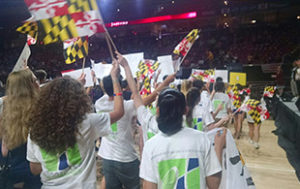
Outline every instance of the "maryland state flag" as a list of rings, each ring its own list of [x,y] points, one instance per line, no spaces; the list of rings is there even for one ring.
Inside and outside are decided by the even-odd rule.
[[[270,117],[269,113],[265,107],[263,107],[260,101],[253,99],[249,99],[241,106],[241,110],[247,112],[249,116],[253,119],[256,124],[259,124],[264,120],[268,119]]]
[[[140,61],[140,62],[138,65],[139,72],[138,70],[136,74],[138,79],[139,78],[142,79],[143,86],[141,91],[140,92],[141,95],[146,96],[150,94],[151,94],[151,80],[155,72],[158,68],[160,64],[158,61],[150,60],[142,60],[144,61]]]
[[[273,98],[274,94],[275,96],[276,87],[274,86],[267,86],[264,88],[264,92],[263,96],[266,97]]]
[[[201,70],[193,69],[192,72],[191,76],[192,78],[201,80],[205,82],[214,82],[215,78],[215,70],[211,69],[207,70]]]
[[[30,21],[26,22],[21,26],[17,28],[17,31],[21,32],[19,33],[27,34],[34,38],[36,38],[38,30],[38,27],[37,22],[28,22]]]
[[[45,44],[47,44],[59,41],[63,41],[77,37],[90,36],[98,32],[105,32],[105,28],[95,0],[51,0],[47,1],[43,0],[25,0],[29,10],[37,22],[38,27],[39,39]]]
[[[87,37],[83,37],[79,38],[75,38],[64,42],[64,55],[66,64],[70,64],[76,61],[76,60],[84,58],[88,53],[88,41]]]
[[[236,85],[232,88],[232,92],[233,96],[232,95],[233,102],[232,102],[234,107],[237,109],[240,108],[242,103],[241,102],[240,92],[237,87]]]
[[[150,79],[151,80],[155,72],[158,68],[160,64],[158,61],[150,60],[143,60],[138,64],[138,68],[139,70],[136,74],[139,79],[142,75],[142,79],[146,78],[144,77],[149,77]]]
[[[175,54],[183,57],[186,56],[189,51],[194,43],[199,37],[199,32],[201,32],[197,29],[193,29],[180,43],[176,46],[173,52]]]

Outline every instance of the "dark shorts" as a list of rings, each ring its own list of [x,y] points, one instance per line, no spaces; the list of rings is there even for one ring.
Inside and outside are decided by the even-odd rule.
[[[104,159],[103,160],[103,173],[105,177],[106,189],[119,189],[123,188],[123,186],[127,189],[140,189],[139,167],[140,161],[137,159],[131,162],[125,162],[127,163],[110,160]]]

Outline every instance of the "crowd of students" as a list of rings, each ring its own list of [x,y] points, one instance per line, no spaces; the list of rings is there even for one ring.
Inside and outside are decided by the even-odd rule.
[[[181,85],[172,88],[175,74],[167,76],[162,82],[155,85],[152,93],[145,97],[141,97],[138,85],[133,77],[127,61],[121,54],[117,53],[117,59],[113,61],[113,67],[109,76],[104,77],[100,82],[99,86],[95,86],[91,89],[84,89],[85,77],[84,73],[78,80],[67,77],[57,78],[42,85],[46,74],[42,71],[35,72],[39,77],[39,81],[30,69],[26,69],[10,73],[6,85],[5,97],[0,98],[1,171],[0,180],[1,188],[19,187],[24,188],[97,188],[96,171],[96,152],[101,158],[103,175],[102,188],[148,188],[218,188],[221,182],[222,160],[222,153],[226,143],[226,134],[231,131],[225,129],[219,130],[212,143],[205,132],[218,128],[227,126],[233,116],[236,127],[235,137],[239,138],[244,114],[234,110],[240,108],[233,106],[231,100],[225,92],[225,85],[219,77],[214,84],[206,83],[200,80],[183,81]],[[258,148],[259,132],[260,123],[254,127],[254,122],[249,120],[250,141]],[[141,141],[139,145],[141,154],[137,153],[134,137],[136,125],[141,125],[138,128]],[[121,82],[119,65],[124,68],[126,76],[126,82]],[[97,153],[95,149],[95,143],[101,137],[101,144]],[[238,93],[240,107],[244,94]],[[259,94],[253,90],[251,94]],[[100,97],[94,93],[101,93]],[[127,97],[123,99],[125,92]],[[143,186],[139,183],[143,180]]]

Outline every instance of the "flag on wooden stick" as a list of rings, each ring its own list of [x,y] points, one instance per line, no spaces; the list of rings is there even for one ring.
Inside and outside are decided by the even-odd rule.
[[[90,36],[96,33],[101,33],[106,31],[100,14],[95,0],[51,0],[47,1],[39,0],[25,0],[29,10],[36,20],[38,25],[39,31],[39,39],[45,44],[47,44],[59,41],[63,41],[77,37]]]
[[[88,41],[87,37],[78,37],[80,38],[75,38],[64,42],[64,55],[66,64],[70,64],[75,62],[77,60],[84,58],[88,53]]]

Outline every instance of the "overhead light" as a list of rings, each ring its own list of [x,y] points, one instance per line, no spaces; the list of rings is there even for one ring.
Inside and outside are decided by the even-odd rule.
[[[176,1],[172,1],[172,4],[176,3],[174,2]]]
[[[256,23],[256,20],[251,20],[251,23],[254,24]]]
[[[300,20],[300,16],[297,16],[297,19]]]
[[[227,7],[228,4],[228,1],[226,0],[224,2],[224,3]]]
[[[228,14],[224,13],[224,17],[228,16],[226,15]]]
[[[162,10],[165,8],[162,6],[161,9]]]
[[[120,12],[120,9],[118,7],[117,12]]]

